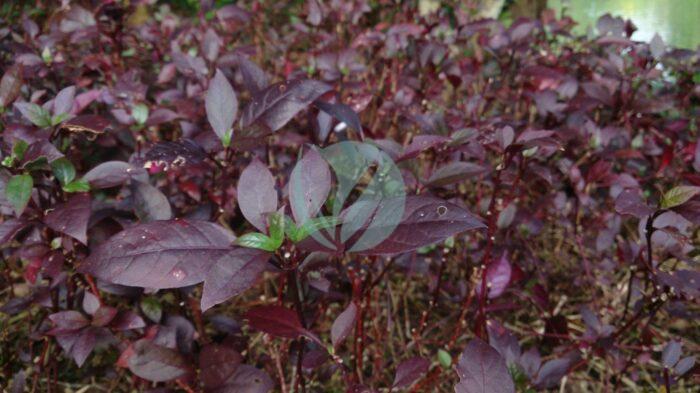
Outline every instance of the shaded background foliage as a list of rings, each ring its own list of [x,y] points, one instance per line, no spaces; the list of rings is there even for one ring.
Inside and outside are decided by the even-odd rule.
[[[688,390],[698,379],[693,353],[698,353],[698,221],[700,217],[700,145],[697,140],[700,69],[697,51],[667,47],[658,36],[649,43],[631,41],[634,24],[608,15],[599,19],[594,39],[573,36],[574,21],[545,10],[538,19],[518,19],[508,24],[475,17],[477,9],[461,2],[315,1],[302,2],[172,3],[93,2],[2,6],[0,105],[2,109],[1,235],[2,245],[1,384],[15,390],[50,391],[88,386],[96,390],[281,391],[531,391],[562,388],[576,391],[659,388]],[[411,198],[408,212],[438,212],[437,224],[408,215],[388,257],[378,248],[366,255],[310,253],[302,241],[304,228],[280,215],[290,215],[288,185],[294,165],[312,143],[323,147],[345,139],[375,143],[399,165]],[[308,187],[325,199],[315,182]]]

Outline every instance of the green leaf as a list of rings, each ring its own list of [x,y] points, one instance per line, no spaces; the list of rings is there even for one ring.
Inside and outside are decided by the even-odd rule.
[[[692,186],[678,186],[668,191],[663,195],[661,203],[661,207],[665,209],[672,208],[683,204],[691,199],[699,193],[700,193],[700,187]]]
[[[33,178],[29,175],[26,174],[22,175],[17,175],[12,177],[7,183],[5,192],[7,200],[11,203],[17,216],[21,216],[26,207],[31,196],[33,185]]]
[[[159,323],[162,317],[162,307],[158,300],[152,297],[147,297],[142,299],[140,305],[141,309],[146,317],[155,323]]]
[[[63,190],[66,192],[70,193],[81,192],[86,192],[90,191],[90,187],[88,182],[84,180],[80,179],[79,180],[75,180],[63,186]]]
[[[284,229],[287,236],[292,242],[296,243],[304,239],[302,237],[303,232],[301,228],[298,228],[291,218],[285,215],[285,225]]]
[[[282,243],[284,239],[285,219],[285,215],[278,213],[271,213],[268,217],[268,221],[269,227],[270,239],[278,246],[275,249],[279,247]]]
[[[282,244],[279,244],[272,239],[266,235],[258,232],[252,232],[244,235],[235,240],[235,244],[243,247],[260,249],[267,251],[274,251]]]
[[[149,108],[144,104],[137,104],[132,107],[132,116],[138,125],[143,125],[147,121],[149,114]]]
[[[17,160],[22,160],[26,151],[28,148],[28,143],[23,140],[17,140],[14,145],[13,148],[12,153],[12,157]]]
[[[286,217],[286,221],[285,232],[290,240],[295,243],[302,241],[310,235],[322,229],[330,228],[338,225],[339,221],[338,217],[323,216],[310,219],[301,226],[297,226],[290,217]]]
[[[73,165],[69,160],[63,157],[53,161],[50,165],[54,174],[61,184],[65,186],[70,183],[74,180],[76,175],[76,171]]]
[[[35,125],[42,128],[50,127],[52,123],[51,122],[51,116],[48,110],[36,104],[32,103],[16,103],[15,106],[19,108],[24,117],[31,121]]]
[[[50,121],[52,126],[54,126],[58,125],[72,116],[71,115],[70,113],[62,113],[52,117]]]
[[[222,139],[222,143],[225,148],[230,146],[232,138],[233,132],[233,131],[234,130],[230,129],[223,135]]]
[[[439,349],[437,354],[438,360],[442,367],[446,369],[449,369],[452,363],[452,358],[450,354],[446,351],[442,349]]]

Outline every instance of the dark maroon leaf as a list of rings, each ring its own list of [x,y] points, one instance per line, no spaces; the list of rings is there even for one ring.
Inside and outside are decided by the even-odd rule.
[[[201,371],[200,378],[204,386],[207,391],[216,389],[225,385],[239,367],[243,358],[235,349],[225,345],[210,344],[202,348],[199,357],[199,364]]]
[[[138,225],[122,231],[94,249],[88,258],[79,268],[81,272],[93,275],[110,283],[151,288],[175,288],[189,286],[203,281],[206,273],[219,258],[231,251],[231,244],[235,238],[231,233],[219,226],[210,222],[181,220],[159,221]]]
[[[83,176],[83,180],[88,181],[91,187],[99,189],[119,186],[134,178],[140,181],[147,181],[148,177],[147,172],[142,168],[136,167],[126,162],[118,161],[108,161],[98,165]]]
[[[275,186],[275,179],[267,167],[256,158],[242,171],[238,183],[238,203],[244,217],[255,227],[263,233],[267,233],[267,214],[277,211],[278,202],[277,193]]]
[[[351,332],[355,324],[357,313],[357,307],[353,301],[348,306],[334,321],[331,328],[331,338],[333,346],[337,348]]]
[[[342,103],[331,103],[319,100],[314,101],[314,103],[318,108],[327,113],[354,130],[358,132],[362,135],[363,133],[362,127],[358,114],[350,107]]]
[[[274,336],[291,339],[310,334],[302,325],[296,312],[293,310],[280,306],[270,306],[258,306],[248,311],[245,315],[245,319],[247,319],[251,327]]]
[[[516,391],[505,361],[496,350],[480,339],[476,338],[471,340],[461,355],[456,368],[460,381],[455,387],[455,393],[509,393]]]
[[[19,96],[22,83],[22,64],[17,64],[6,69],[0,81],[0,108],[8,107]]]
[[[429,149],[438,147],[450,142],[451,139],[447,137],[438,135],[416,135],[413,139],[410,145],[406,147],[403,153],[396,161],[401,161],[417,157],[422,152]]]
[[[46,161],[50,163],[64,156],[56,147],[47,140],[40,140],[31,144],[27,149],[24,155],[23,166],[37,161],[40,159],[46,159]]]
[[[61,130],[65,130],[72,133],[85,133],[92,136],[103,134],[110,126],[110,121],[100,115],[81,115],[68,120],[61,124]]]
[[[448,185],[460,181],[476,177],[481,174],[485,173],[487,169],[480,165],[469,162],[465,162],[456,161],[447,164],[435,170],[427,181],[426,185],[436,187]]]
[[[29,222],[22,219],[9,219],[0,224],[0,245],[3,245],[8,242],[14,239],[16,235],[30,224]]]
[[[271,379],[265,372],[252,366],[243,364],[238,367],[225,386],[219,390],[217,390],[217,393],[267,393],[272,390],[275,386],[274,382]]]
[[[482,222],[466,210],[452,203],[430,196],[408,196],[405,200],[404,212],[401,221],[388,238],[374,248],[360,252],[364,254],[393,254],[411,251],[421,247],[442,241],[449,237],[468,230],[486,228]],[[386,201],[388,208],[391,201]]]
[[[162,166],[166,168],[175,167],[185,167],[189,165],[194,165],[202,163],[206,156],[204,149],[191,139],[185,139],[175,142],[167,141],[157,142],[145,155],[145,159],[153,165]]]
[[[264,251],[250,248],[237,248],[221,257],[215,262],[206,275],[201,302],[202,312],[241,293],[255,284],[261,274],[271,266],[267,262],[272,255]]]
[[[253,99],[244,110],[240,121],[241,127],[246,128],[256,123],[262,123],[271,132],[277,131],[296,115],[300,111],[309,105],[323,94],[331,90],[331,87],[321,82],[313,80],[291,80],[274,84],[255,95]]]
[[[131,311],[120,311],[110,323],[110,327],[117,330],[126,330],[137,329],[145,327],[146,325],[145,321],[137,314]]]
[[[44,217],[44,223],[52,229],[70,236],[84,244],[87,245],[87,229],[91,213],[91,199],[89,194],[85,193],[81,193],[73,196],[65,203],[57,205]]]
[[[128,366],[131,371],[138,376],[149,381],[158,382],[168,381],[184,377],[191,372],[187,362],[178,352],[172,349],[157,345],[147,340],[143,339],[132,344],[134,352],[128,359]]]
[[[391,388],[401,388],[409,386],[421,377],[428,371],[430,364],[428,360],[422,357],[414,357],[400,363],[397,368],[394,380]]]

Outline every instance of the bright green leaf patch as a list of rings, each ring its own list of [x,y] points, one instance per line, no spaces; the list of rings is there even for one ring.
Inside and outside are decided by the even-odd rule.
[[[33,187],[33,180],[31,176],[27,174],[13,176],[8,182],[5,191],[7,200],[11,203],[17,216],[21,216],[27,205],[30,198]]]

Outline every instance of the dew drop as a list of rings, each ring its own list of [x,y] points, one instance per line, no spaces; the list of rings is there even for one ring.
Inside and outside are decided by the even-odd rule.
[[[448,209],[446,206],[442,205],[441,205],[437,207],[437,212],[438,216],[443,216],[447,213]]]
[[[279,87],[279,91],[282,92],[286,91],[286,85],[282,84]]]
[[[172,274],[174,278],[178,281],[182,281],[186,276],[186,274],[183,270],[178,268],[178,269],[173,270]]]

